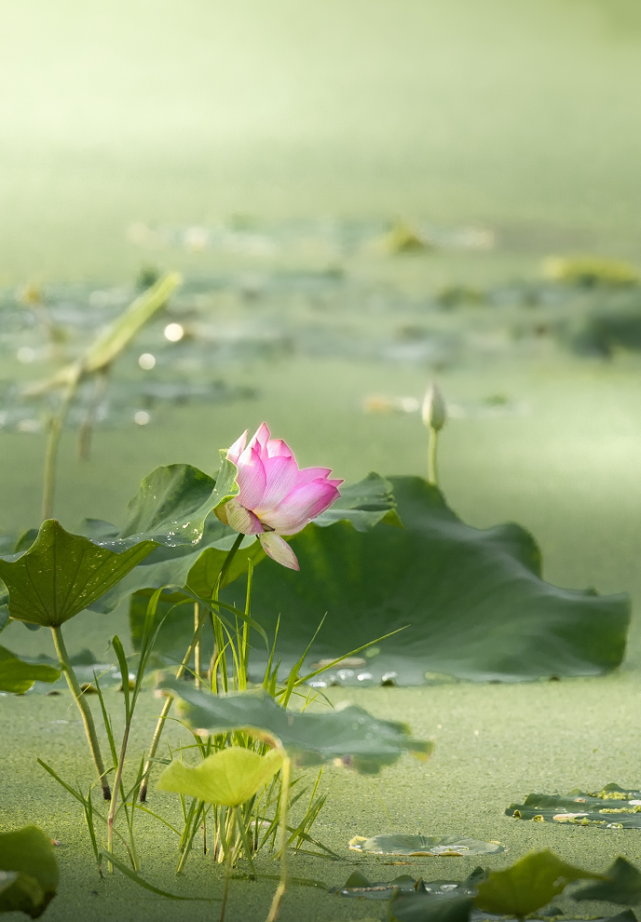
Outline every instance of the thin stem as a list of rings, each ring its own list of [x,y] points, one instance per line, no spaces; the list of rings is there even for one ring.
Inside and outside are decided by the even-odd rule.
[[[110,367],[108,366],[99,370],[96,374],[96,378],[94,392],[92,396],[85,416],[80,427],[78,438],[78,456],[80,460],[89,460],[90,454],[92,431],[95,423],[98,410],[105,396],[109,380]]]
[[[218,616],[211,610],[210,615],[212,629],[214,636],[214,647],[208,673],[208,683],[212,691],[217,693],[218,683],[217,679],[218,667],[220,669],[223,690],[227,693],[228,685],[227,666],[225,652],[225,643]],[[218,577],[213,597],[214,602],[218,601],[219,593],[230,566],[245,536],[244,534],[239,533],[226,557]]]
[[[224,580],[231,564],[245,536],[244,534],[240,533],[236,537],[235,541],[227,555],[220,572],[219,583],[220,589],[224,588]]]
[[[430,426],[429,434],[428,455],[428,482],[434,486],[438,486],[437,465],[437,450],[438,434],[437,430]]]
[[[71,404],[76,393],[79,381],[79,374],[70,382],[64,395],[58,412],[55,417],[51,420],[45,458],[42,511],[42,521],[52,517],[57,458],[60,436]]]
[[[139,799],[142,803],[146,802],[149,776],[154,758],[158,749],[165,722],[169,714],[174,700],[173,696],[168,696],[156,726],[150,749],[145,763],[143,779],[140,790]],[[201,636],[206,610],[200,613],[198,622],[192,640],[178,669],[176,675],[177,680],[181,678],[188,666],[195,648]]]
[[[281,877],[266,922],[276,922],[282,901],[287,888],[288,872],[287,861],[288,819],[289,794],[291,775],[291,759],[286,756],[283,762],[281,784],[280,811],[280,853]]]
[[[201,636],[200,635],[194,649],[194,660],[195,682],[195,687],[200,690],[201,687],[202,650],[201,648],[202,642]],[[194,633],[198,632],[198,628],[200,621],[200,607],[198,602],[194,602]]]
[[[237,808],[235,805],[232,810],[229,834],[226,844],[226,862],[225,883],[221,911],[220,922],[224,922],[225,913],[228,896],[229,882],[232,868],[234,837],[236,821]]]
[[[108,853],[113,854],[113,830],[119,789],[121,784],[122,776],[130,730],[130,722],[127,722],[123,736],[123,740],[111,797],[110,808],[107,821],[108,827]],[[109,861],[109,872],[113,874],[113,865]],[[128,681],[125,677],[124,681]]]
[[[104,800],[111,800],[111,795],[94,722],[86,697],[80,687],[70,662],[60,626],[51,626],[55,648],[70,689],[80,711],[93,760],[98,774]]]

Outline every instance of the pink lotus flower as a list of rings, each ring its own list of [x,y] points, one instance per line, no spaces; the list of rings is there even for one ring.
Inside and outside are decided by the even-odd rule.
[[[299,469],[292,451],[283,440],[270,438],[270,430],[264,422],[247,445],[248,430],[230,447],[226,457],[238,467],[239,495],[215,511],[220,520],[242,534],[258,536],[264,550],[274,560],[287,567],[299,570],[297,558],[287,542],[280,536],[295,534],[304,528],[309,522],[328,508],[340,496],[338,488],[343,480],[329,480],[330,469],[320,467]]]

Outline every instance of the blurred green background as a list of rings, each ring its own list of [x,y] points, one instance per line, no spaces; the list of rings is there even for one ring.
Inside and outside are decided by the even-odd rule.
[[[321,4],[291,0],[221,2],[217,0],[114,0],[108,5],[80,0],[23,3],[5,2],[0,45],[0,282],[86,278],[118,281],[138,268],[141,254],[125,239],[131,222],[199,223],[234,213],[268,216],[419,216],[446,223],[482,221],[497,229],[505,252],[533,255],[552,249],[589,249],[633,258],[639,247],[641,133],[638,120],[638,64],[641,41],[641,9],[635,0],[327,0]]]

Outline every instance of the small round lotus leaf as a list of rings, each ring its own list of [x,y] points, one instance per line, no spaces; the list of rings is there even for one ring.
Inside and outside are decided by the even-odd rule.
[[[190,767],[179,761],[174,761],[169,764],[160,777],[158,785],[160,789],[193,796],[203,801],[233,807],[240,805],[256,794],[269,781],[282,765],[284,755],[278,750],[271,750],[263,757],[250,750],[239,747],[231,747],[222,750],[206,758],[196,767]]]

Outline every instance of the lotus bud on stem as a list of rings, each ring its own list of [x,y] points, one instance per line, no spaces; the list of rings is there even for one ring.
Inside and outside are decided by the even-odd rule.
[[[70,689],[80,711],[89,745],[98,775],[104,800],[111,801],[111,792],[106,776],[106,771],[103,761],[94,721],[85,695],[81,689],[72,667],[63,637],[61,627],[57,625],[51,627],[56,651]]]
[[[422,406],[422,420],[429,430],[428,463],[428,483],[438,485],[437,466],[437,446],[438,434],[445,424],[447,419],[447,410],[443,395],[437,386],[433,381],[428,388]]]

